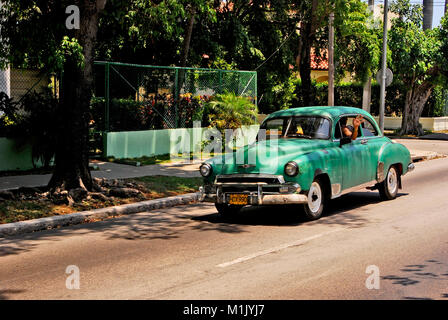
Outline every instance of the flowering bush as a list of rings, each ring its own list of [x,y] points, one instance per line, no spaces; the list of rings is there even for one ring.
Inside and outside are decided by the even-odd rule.
[[[203,112],[203,104],[211,98],[207,96],[193,96],[190,92],[179,96],[177,100],[170,94],[162,94],[145,96],[143,101],[136,101],[133,99],[111,99],[110,103],[109,118],[109,131],[130,131],[156,129],[163,129],[177,127],[193,127],[193,121],[201,121]],[[98,130],[105,130],[104,113],[105,115],[105,102],[104,98],[93,98],[91,105],[92,113],[94,121]]]

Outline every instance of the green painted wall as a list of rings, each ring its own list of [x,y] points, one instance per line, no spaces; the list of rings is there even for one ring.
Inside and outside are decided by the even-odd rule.
[[[110,132],[106,134],[107,148],[107,156],[112,156],[118,159],[127,158],[136,158],[144,156],[150,156],[166,154],[176,154],[180,151],[189,150],[193,150],[193,134],[199,137],[194,141],[201,141],[206,128],[182,128],[180,129],[148,130],[144,131],[118,132]],[[237,139],[236,144],[240,146],[253,142],[259,129],[258,125],[242,127],[242,132]]]
[[[31,146],[29,145],[19,146],[14,140],[2,137],[0,137],[0,171],[21,170],[28,170],[33,168],[32,160],[31,155]]]
[[[145,131],[119,132],[110,132],[106,134],[107,152],[107,156],[112,156],[118,159],[127,158],[136,158],[144,156],[150,156],[168,154],[176,154],[185,150],[193,150],[193,135],[197,135],[196,141],[201,141],[206,128],[183,128],[181,129],[149,130]],[[31,157],[31,146],[27,145],[19,147],[14,140],[6,138],[0,137],[0,171],[24,170],[28,170],[33,168]],[[236,146],[242,146],[254,141],[259,128],[258,124],[241,128],[243,133],[239,135],[236,141]]]

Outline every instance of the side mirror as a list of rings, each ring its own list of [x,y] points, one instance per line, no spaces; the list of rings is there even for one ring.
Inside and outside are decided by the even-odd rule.
[[[344,146],[343,145],[351,143],[352,139],[349,137],[344,137],[340,139],[340,147]]]

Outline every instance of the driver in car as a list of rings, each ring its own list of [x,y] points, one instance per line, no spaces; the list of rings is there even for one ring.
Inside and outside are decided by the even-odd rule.
[[[345,117],[340,120],[340,124],[342,132],[346,137],[350,137],[352,141],[356,139],[358,135],[358,131],[359,127],[365,120],[362,115],[358,115],[353,121],[353,126],[349,125],[347,127],[347,117]]]

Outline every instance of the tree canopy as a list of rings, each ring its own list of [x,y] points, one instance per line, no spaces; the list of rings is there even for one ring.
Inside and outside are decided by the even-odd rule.
[[[388,43],[391,53],[391,65],[396,78],[404,84],[407,90],[401,130],[402,134],[412,134],[423,135],[423,129],[419,123],[419,119],[425,104],[435,86],[439,84],[447,84],[448,58],[448,52],[447,48],[448,42],[447,31],[448,33],[447,16],[443,18],[439,28],[423,30],[423,15],[421,6],[410,4],[409,0],[398,0],[391,7],[392,12],[396,13],[398,17],[392,20],[392,25],[389,35],[390,39]]]

